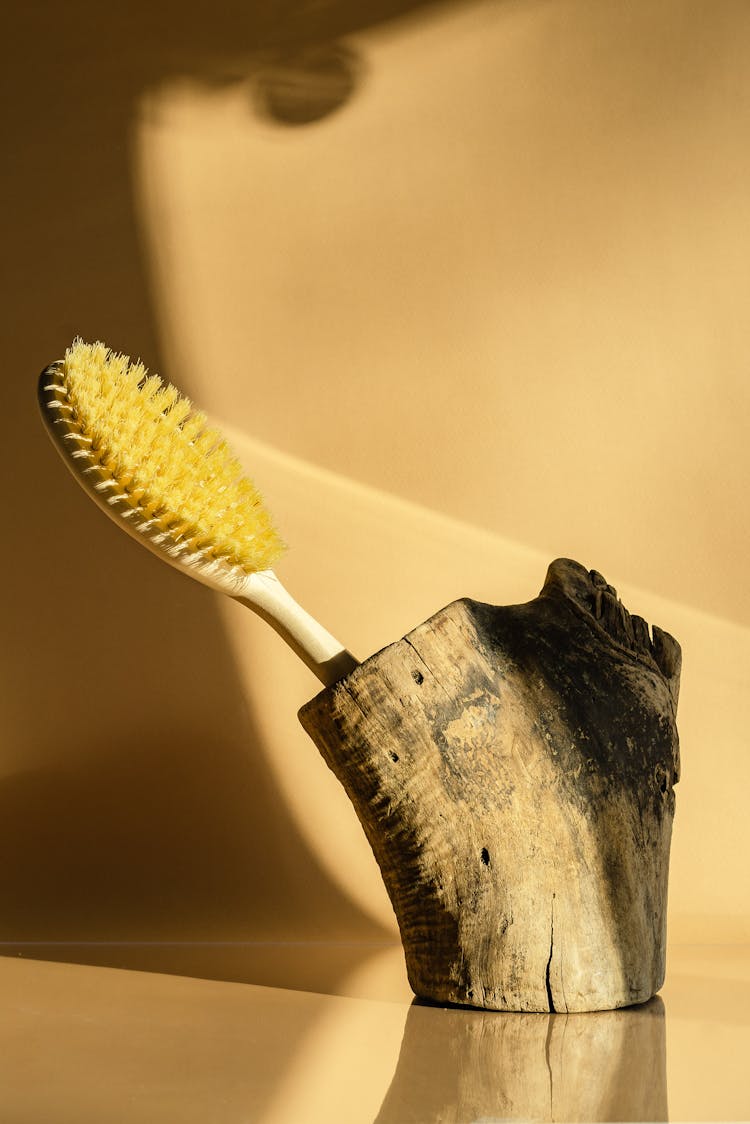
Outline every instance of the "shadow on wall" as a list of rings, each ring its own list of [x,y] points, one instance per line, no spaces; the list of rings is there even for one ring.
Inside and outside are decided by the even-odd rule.
[[[341,36],[420,6],[415,0],[362,3],[249,3],[107,5],[104,23],[100,6],[81,1],[62,6],[46,2],[14,6],[6,31],[6,175],[3,306],[10,330],[5,332],[5,514],[4,589],[2,664],[2,755],[0,759],[0,941],[274,939],[309,936],[369,939],[380,932],[335,887],[305,848],[272,779],[211,596],[132,545],[79,494],[57,462],[36,415],[35,378],[41,368],[61,354],[74,335],[102,339],[160,368],[159,342],[131,189],[130,129],[132,110],[145,88],[183,74],[211,83],[250,79],[256,103],[275,119],[299,123],[329,113],[352,94],[360,68]]]

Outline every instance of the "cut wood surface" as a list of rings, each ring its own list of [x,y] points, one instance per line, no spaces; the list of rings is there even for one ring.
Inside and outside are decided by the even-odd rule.
[[[646,1001],[664,980],[668,861],[680,752],[675,721],[681,652],[674,638],[626,611],[602,575],[564,558],[551,564],[541,594],[527,605],[496,607],[465,599],[453,603],[313,699],[300,712],[300,720],[351,798],[377,859],[400,926],[410,984],[417,995],[438,1002],[517,1011],[582,1011],[614,1008]]]

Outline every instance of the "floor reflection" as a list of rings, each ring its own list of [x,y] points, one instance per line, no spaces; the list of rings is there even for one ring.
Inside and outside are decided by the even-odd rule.
[[[435,1008],[414,1002],[409,1012],[396,1071],[375,1124],[513,1120],[517,1119],[583,1121],[660,1121],[668,1119],[664,1003],[658,996],[642,1006],[614,1011],[567,1015],[523,1014]]]

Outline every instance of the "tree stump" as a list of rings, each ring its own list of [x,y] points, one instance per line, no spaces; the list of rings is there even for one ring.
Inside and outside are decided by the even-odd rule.
[[[416,995],[436,1002],[515,1011],[593,1011],[644,1002],[657,992],[664,980],[668,861],[680,757],[675,719],[681,658],[674,638],[627,612],[603,577],[563,558],[551,564],[540,596],[525,605],[496,607],[465,599],[452,603],[402,639],[373,656],[303,707],[299,718],[351,798],[379,865],[399,923],[410,983]]]

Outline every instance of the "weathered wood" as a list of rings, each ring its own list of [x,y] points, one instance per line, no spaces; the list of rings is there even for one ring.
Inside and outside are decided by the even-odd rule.
[[[664,980],[667,877],[679,753],[675,720],[681,652],[675,639],[626,611],[602,576],[564,558],[551,564],[541,595],[523,606],[495,607],[464,599],[449,605],[401,640],[379,652],[302,708],[299,718],[350,796],[379,864],[398,919],[410,983],[417,995],[436,1001],[516,1011],[582,1011],[614,1008],[649,1000]]]

